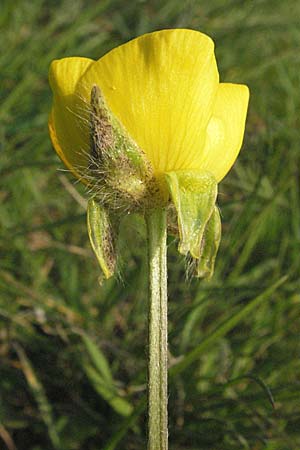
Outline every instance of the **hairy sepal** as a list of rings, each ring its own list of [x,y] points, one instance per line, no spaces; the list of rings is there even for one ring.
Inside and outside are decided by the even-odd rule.
[[[96,185],[94,190],[101,193],[107,200],[107,208],[114,209],[131,211],[144,210],[149,206],[162,203],[162,196],[158,189],[155,189],[156,180],[153,175],[153,171],[150,163],[147,159],[145,154],[129,135],[125,129],[109,108],[99,87],[94,85],[91,92],[91,112],[90,116],[91,150],[91,158],[90,171],[94,177]]]
[[[213,211],[205,227],[201,243],[201,247],[200,256],[196,261],[195,276],[199,278],[206,278],[210,279],[214,272],[215,261],[219,246],[221,238],[221,223],[220,214],[217,206],[215,206]]]
[[[88,201],[87,216],[87,221],[88,233],[91,245],[105,278],[107,279],[113,276],[116,268],[116,252],[115,248],[116,232],[115,228],[112,223],[109,213],[99,202],[92,198]]]

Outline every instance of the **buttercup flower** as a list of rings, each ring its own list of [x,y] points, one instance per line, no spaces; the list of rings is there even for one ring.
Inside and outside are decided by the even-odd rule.
[[[196,31],[181,29],[159,31],[142,36],[114,49],[97,61],[76,57],[53,61],[50,70],[50,82],[54,96],[53,105],[49,120],[50,135],[57,153],[69,169],[88,186],[91,197],[88,203],[88,231],[92,247],[105,277],[109,278],[114,274],[116,265],[116,238],[123,212],[137,212],[145,216],[147,234],[149,287],[148,340],[149,355],[148,372],[148,450],[168,450],[168,403],[167,296],[167,229],[179,236],[179,253],[189,257],[194,274],[199,277],[211,277],[221,234],[221,221],[216,203],[218,182],[224,177],[234,163],[242,143],[249,95],[247,86],[220,82],[214,54],[214,43],[208,36]]]
[[[137,196],[139,201],[146,196],[153,198],[153,179],[165,200],[167,195],[175,206],[178,217],[178,225],[180,240],[179,250],[184,254],[190,253],[195,258],[199,259],[205,247],[204,234],[218,236],[220,227],[215,202],[217,193],[216,186],[233,165],[242,144],[249,95],[248,88],[243,84],[220,83],[214,52],[214,42],[207,36],[197,31],[182,29],[171,29],[146,34],[114,49],[97,61],[80,57],[71,57],[53,61],[50,70],[50,82],[54,97],[49,123],[50,136],[55,149],[67,167],[78,177],[88,184],[96,175],[97,158],[101,160],[102,169],[98,171],[99,180],[105,177],[105,171],[111,171],[104,184],[129,196]],[[114,166],[104,162],[103,150],[95,151],[96,146],[105,148],[107,158],[113,153]],[[132,162],[139,154],[141,160],[139,164]],[[125,150],[121,157],[118,148],[123,146]],[[123,172],[127,174],[127,181],[122,182]],[[119,180],[118,185],[112,181],[114,175]],[[208,232],[209,225],[219,229]],[[130,178],[133,188],[127,187]],[[101,204],[101,189],[98,198]]]
[[[88,151],[87,130],[80,121],[83,114],[81,100],[85,100],[89,103],[91,90],[94,84],[99,86],[110,108],[127,130],[133,139],[146,154],[150,161],[156,174],[184,169],[207,170],[219,181],[225,176],[233,164],[241,147],[244,130],[248,99],[248,88],[244,85],[220,83],[214,52],[214,43],[209,37],[197,31],[182,29],[160,31],[144,35],[112,50],[97,61],[79,57],[66,58],[52,62],[50,70],[50,82],[54,95],[54,103],[50,117],[49,126],[51,139],[58,154],[66,165],[76,173],[88,163]]]

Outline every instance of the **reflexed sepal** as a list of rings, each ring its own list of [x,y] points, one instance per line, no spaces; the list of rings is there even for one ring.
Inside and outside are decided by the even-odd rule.
[[[88,203],[87,214],[87,226],[91,245],[106,279],[110,278],[114,274],[116,265],[115,236],[111,220],[107,211],[103,206],[93,199],[90,199]]]
[[[170,172],[166,173],[165,176],[171,198],[176,210],[179,236],[179,244],[178,249],[181,254],[186,255],[190,254],[196,261],[196,276],[201,277],[211,276],[213,271],[214,263],[220,239],[220,233],[221,227],[219,214],[215,205],[217,196],[217,182],[213,176],[207,172],[203,172],[180,170],[182,171]]]
[[[216,256],[220,242],[221,236],[221,223],[220,214],[217,206],[215,206],[212,214],[205,228],[201,244],[200,258],[196,261],[196,265],[195,276],[201,278],[209,278],[213,275]]]

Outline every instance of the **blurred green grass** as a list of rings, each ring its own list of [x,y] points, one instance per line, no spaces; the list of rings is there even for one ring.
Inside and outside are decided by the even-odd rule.
[[[126,2],[122,0],[2,1],[1,5],[0,80],[0,383],[0,448],[11,450],[62,450],[137,449],[146,448],[145,414],[147,281],[144,250],[145,232],[138,218],[128,218],[123,225],[120,243],[122,255],[122,279],[98,284],[99,271],[89,246],[85,224],[84,191],[63,169],[51,146],[47,132],[47,118],[51,102],[47,76],[50,60],[65,56],[82,55],[96,59],[115,46],[145,32],[168,27],[187,27],[201,30],[214,37],[218,63],[222,81],[247,83],[250,88],[251,102],[243,150],[233,170],[220,185],[219,203],[223,222],[223,237],[212,282],[186,281],[184,263],[176,251],[176,241],[169,242],[170,374],[170,447],[175,450],[297,450],[300,446],[299,244],[300,240],[299,150],[300,71],[299,40],[300,4],[294,0],[192,1],[182,2],[178,0]]]

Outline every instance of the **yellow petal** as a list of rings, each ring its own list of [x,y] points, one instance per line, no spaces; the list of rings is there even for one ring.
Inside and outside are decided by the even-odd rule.
[[[130,135],[145,152],[152,164],[156,174],[179,169],[193,169],[199,166],[199,156],[205,144],[206,128],[211,115],[218,84],[218,73],[214,53],[214,43],[208,36],[196,31],[181,29],[159,31],[144,35],[112,50],[98,61],[90,65],[78,83],[75,91],[82,97],[88,99],[93,85],[98,84],[102,91],[110,108],[126,128]]]
[[[89,131],[86,120],[87,111],[83,111],[82,102],[75,90],[76,84],[78,80],[93,62],[93,60],[77,57],[71,57],[53,61],[50,67],[49,78],[50,83],[54,96],[53,107],[49,119],[49,129],[51,140],[56,151],[66,165],[76,176],[81,177],[87,164],[89,149]]]
[[[219,182],[225,176],[235,162],[242,144],[249,97],[249,89],[244,85],[221,83],[219,86],[214,106],[213,115],[208,124],[206,143],[202,156],[200,167],[204,170],[211,172]]]

